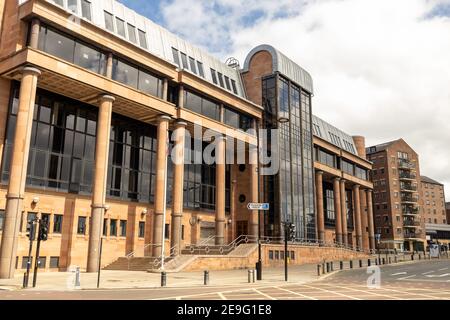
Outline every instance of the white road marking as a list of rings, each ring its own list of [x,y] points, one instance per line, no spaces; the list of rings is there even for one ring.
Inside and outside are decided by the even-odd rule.
[[[404,275],[408,274],[406,273],[408,272],[399,272],[397,273],[391,274],[391,276]]]
[[[350,287],[342,286],[334,286],[330,285],[328,286],[338,288],[345,289],[360,292],[365,293],[376,296],[380,297],[381,296],[396,300],[402,300],[402,299],[397,297],[391,296],[385,294],[381,294],[371,291],[363,290]],[[381,289],[382,291],[382,288]]]
[[[447,268],[441,268],[443,269],[438,269],[438,271],[443,271],[449,269]]]
[[[265,296],[265,297],[270,299],[273,300],[277,300],[276,298],[272,297],[271,296],[264,293],[260,291],[255,288],[253,288],[253,292],[254,291],[259,294]]]
[[[292,294],[297,295],[308,299],[315,300],[319,300],[316,298],[312,297],[296,292],[283,288],[279,287],[274,287],[280,290],[288,292]]]
[[[438,278],[445,277],[450,275],[450,273],[444,273],[446,274],[434,275],[426,275],[426,277],[434,278]]]
[[[416,276],[415,273],[414,275],[406,276],[408,277],[397,278],[397,280],[405,280]]]
[[[433,270],[431,271],[427,271],[429,272],[422,273],[422,275],[427,275],[431,273],[432,273],[436,272]]]
[[[362,300],[362,299],[355,297],[347,295],[341,293],[328,290],[316,287],[310,286],[304,284],[304,285],[301,286],[307,287],[311,289],[314,289],[323,291],[328,293],[332,293],[332,294],[341,296],[355,300]]]
[[[385,288],[385,290],[386,290],[399,293],[400,294],[412,295],[424,297],[434,299],[444,299],[446,298],[441,298],[424,294],[418,293],[411,293],[404,291],[397,290]]]

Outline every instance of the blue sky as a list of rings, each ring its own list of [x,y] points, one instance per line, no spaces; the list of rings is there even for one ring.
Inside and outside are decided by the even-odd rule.
[[[161,14],[160,6],[163,2],[159,0],[118,0],[128,7],[158,23],[162,23],[163,21]]]

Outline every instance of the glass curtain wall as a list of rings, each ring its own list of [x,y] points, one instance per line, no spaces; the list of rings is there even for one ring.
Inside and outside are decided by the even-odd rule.
[[[280,159],[280,171],[276,177],[265,177],[266,201],[272,204],[266,221],[269,225],[267,229],[268,234],[277,235],[282,234],[281,222],[295,223],[298,238],[311,240],[316,238],[315,226],[313,172],[312,166],[313,162],[312,125],[310,95],[299,87],[281,76],[277,75],[263,79],[263,105],[265,109],[265,117],[264,122],[266,128],[279,128],[279,141],[270,141],[278,144]],[[282,123],[278,122],[278,114],[288,117],[288,122]]]

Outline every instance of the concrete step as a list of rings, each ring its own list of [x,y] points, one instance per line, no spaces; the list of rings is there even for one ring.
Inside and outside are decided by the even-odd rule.
[[[120,257],[115,261],[102,269],[107,270],[118,270],[141,271],[146,271],[150,268],[152,268],[155,262],[156,258],[152,257],[134,257],[130,258],[124,257]],[[169,262],[171,258],[166,259],[166,261]]]

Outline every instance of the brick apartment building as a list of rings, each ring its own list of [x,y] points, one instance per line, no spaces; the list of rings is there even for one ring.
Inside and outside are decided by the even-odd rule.
[[[380,248],[402,250],[424,250],[426,241],[424,213],[422,209],[422,200],[420,196],[420,174],[419,155],[402,139],[397,140],[366,148],[367,158],[373,163],[372,178],[374,186],[374,216],[376,233],[381,235]]]
[[[114,0],[86,1],[0,0],[0,235],[0,278],[8,278],[27,266],[28,223],[37,217],[47,222],[50,233],[39,258],[40,268],[48,270],[65,270],[75,263],[90,272],[96,271],[99,263],[99,242],[103,239],[102,266],[126,255],[159,257],[164,245],[166,254],[181,252],[184,247],[211,239],[219,248],[241,235],[257,236],[259,224],[263,235],[275,237],[283,236],[282,223],[288,221],[297,225],[296,238],[313,243],[336,243],[361,250],[374,249],[374,230],[371,207],[373,186],[369,175],[372,165],[365,157],[363,138],[350,136],[312,115],[313,81],[306,71],[271,46],[259,46],[250,52],[241,71],[238,64],[225,64]],[[278,174],[258,179],[257,164],[248,160],[256,158],[257,134],[247,129],[278,128],[281,133],[279,144],[281,169]],[[230,151],[247,153],[245,163],[219,161],[213,164],[170,161],[167,145],[171,132],[176,136],[169,147],[194,158],[207,147],[208,138],[193,139],[198,121],[204,129],[214,130],[215,157],[224,160]],[[416,206],[410,191],[405,190],[405,222],[413,221],[404,240],[422,240],[415,225]],[[268,201],[272,210],[258,222],[258,211],[247,209],[247,202]],[[404,179],[403,174],[399,179],[409,186],[414,179]]]

